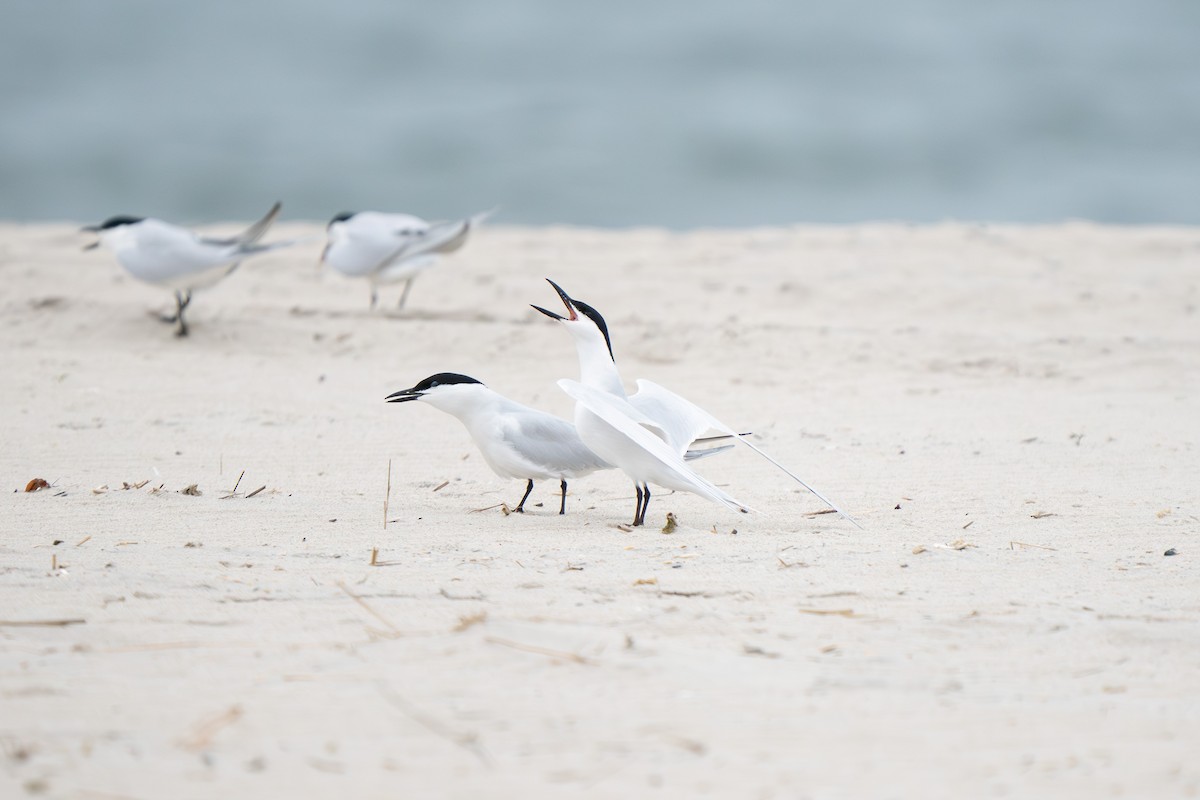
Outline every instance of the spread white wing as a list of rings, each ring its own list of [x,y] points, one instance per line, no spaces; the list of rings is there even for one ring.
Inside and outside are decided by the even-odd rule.
[[[648,380],[641,379],[636,382],[639,390],[638,395],[646,394],[650,397],[659,398],[660,403],[665,398],[670,398],[670,402],[678,405],[677,415],[689,421],[689,425],[703,425],[696,436],[711,428],[733,437],[753,450],[785,473],[839,514],[861,530],[861,525],[830,500],[806,482],[733,429],[686,399]]]
[[[465,219],[452,222],[437,222],[431,224],[417,235],[410,236],[387,257],[386,262],[390,263],[410,259],[420,255],[438,253],[449,253],[460,249],[466,241],[472,229],[480,224],[495,212],[489,211]]]
[[[680,487],[733,510],[745,513],[751,510],[689,468],[678,453],[666,442],[660,426],[635,408],[626,400],[569,379],[560,379],[558,384],[567,394],[656,460],[668,476]]]
[[[628,399],[633,406],[650,418],[656,420],[666,434],[668,443],[682,456],[694,441],[712,428],[709,414],[678,395],[650,381],[637,380],[638,391]]]

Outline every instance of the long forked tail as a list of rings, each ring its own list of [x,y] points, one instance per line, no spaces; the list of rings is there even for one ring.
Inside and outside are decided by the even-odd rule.
[[[734,433],[733,436],[770,462],[793,479],[860,530],[863,530],[862,526],[851,516],[840,508],[836,504],[764,451],[756,446],[742,435]]]
[[[265,216],[236,236],[235,240],[244,247],[258,242],[267,232],[281,211],[282,203],[277,201]]]
[[[857,521],[828,498],[775,459],[752,443],[744,434],[739,433],[710,414],[684,398],[674,395],[681,402],[690,407],[692,413],[706,417],[711,428],[718,430],[727,436],[746,445],[778,468],[818,498],[837,513],[859,529],[864,529]],[[669,392],[651,381],[639,380],[638,385],[644,390],[646,385],[657,391],[664,392]]]
[[[724,452],[734,448],[734,443],[725,445],[708,448],[695,448],[689,449],[684,452],[683,457],[686,462],[690,462],[704,458]],[[724,438],[732,438],[730,437],[721,437]]]
[[[428,254],[441,254],[454,252],[463,246],[472,230],[495,212],[494,209],[459,221],[433,223],[427,232],[418,238],[409,238],[405,240],[381,262],[384,264],[404,261]]]
[[[456,222],[448,223],[438,223],[430,231],[428,244],[421,249],[425,252],[449,253],[460,249],[466,241],[470,233],[489,217],[493,215],[497,209],[492,209]]]

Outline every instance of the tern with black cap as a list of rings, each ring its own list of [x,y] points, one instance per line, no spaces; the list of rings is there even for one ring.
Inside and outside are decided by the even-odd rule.
[[[236,236],[224,238],[204,236],[187,229],[157,219],[121,215],[112,217],[100,224],[86,227],[82,231],[96,233],[99,239],[83,248],[88,251],[102,245],[113,252],[121,265],[136,279],[173,290],[177,313],[161,318],[166,322],[177,324],[176,335],[181,337],[189,334],[183,313],[191,302],[193,291],[213,286],[233,271],[245,259],[290,245],[295,242],[259,243],[279,214],[282,204],[276,203],[264,217]]]
[[[696,493],[739,511],[748,510],[684,465],[679,457],[706,431],[713,430],[746,445],[780,469],[854,525],[861,528],[855,520],[810,485],[729,426],[681,396],[645,379],[637,380],[638,392],[627,396],[615,363],[607,322],[592,306],[574,299],[552,280],[547,279],[565,305],[566,317],[537,306],[532,307],[562,324],[573,335],[580,364],[580,381],[560,380],[558,385],[576,401],[576,427],[585,443],[635,480],[638,503],[633,524],[643,524],[650,495],[648,482]]]
[[[368,279],[371,288],[370,308],[376,307],[379,286],[403,281],[405,286],[397,308],[403,309],[416,276],[437,264],[441,255],[456,251],[464,245],[470,233],[491,215],[491,211],[453,222],[430,222],[409,214],[364,211],[338,213],[327,225],[327,242],[320,261],[343,275]]]
[[[412,387],[389,394],[385,400],[391,403],[422,401],[458,418],[471,436],[489,467],[500,477],[527,480],[526,490],[515,510],[521,513],[536,480],[559,480],[562,494],[559,513],[564,515],[568,479],[574,479],[611,466],[585,445],[571,423],[556,416],[518,403],[490,389],[475,378],[456,373],[438,373],[424,379]]]

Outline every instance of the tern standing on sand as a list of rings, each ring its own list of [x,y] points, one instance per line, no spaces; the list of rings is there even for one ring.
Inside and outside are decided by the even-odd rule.
[[[625,472],[635,483],[636,502],[633,526],[643,526],[651,495],[650,483],[667,488],[696,494],[744,514],[750,509],[699,475],[685,463],[685,455],[695,438],[712,427],[707,420],[691,419],[696,415],[668,407],[640,382],[638,395],[646,408],[639,408],[626,393],[615,365],[606,323],[593,307],[572,299],[552,281],[569,314],[565,317],[536,306],[536,310],[562,323],[571,333],[577,344],[583,382],[564,379],[557,383],[576,403],[575,424],[582,441],[600,456]]]
[[[280,212],[281,204],[277,202],[264,217],[237,236],[226,238],[207,237],[157,219],[115,215],[99,225],[87,226],[82,230],[96,233],[99,239],[83,248],[88,251],[102,245],[113,252],[121,265],[137,279],[173,290],[176,302],[176,314],[162,317],[165,322],[177,324],[176,335],[182,337],[189,333],[183,314],[190,303],[193,291],[213,286],[233,271],[243,260],[293,243],[258,244]]]
[[[576,426],[583,441],[602,457],[625,471],[635,482],[638,503],[633,525],[643,524],[650,495],[648,482],[692,492],[742,512],[749,510],[676,459],[704,432],[713,429],[750,447],[855,525],[862,527],[835,504],[740,434],[686,399],[648,380],[637,380],[638,392],[628,397],[615,364],[608,328],[602,316],[590,305],[573,299],[553,281],[549,281],[568,310],[566,317],[533,305],[536,310],[560,322],[573,336],[579,357],[581,381],[559,380],[560,387],[576,401]]]
[[[526,490],[515,510],[521,513],[536,480],[555,479],[560,481],[562,496],[559,513],[564,514],[568,480],[611,467],[584,444],[572,424],[551,414],[519,404],[488,388],[476,379],[458,373],[439,373],[426,378],[411,388],[395,392],[386,398],[387,402],[422,401],[458,418],[467,429],[489,467],[500,477],[527,480]]]
[[[454,222],[431,223],[412,215],[366,211],[341,213],[334,217],[327,226],[328,241],[320,260],[343,275],[368,279],[370,286],[370,308],[377,306],[378,286],[404,281],[405,286],[397,308],[403,309],[415,278],[438,262],[440,255],[454,252],[463,246],[472,230],[484,221],[492,211]]]

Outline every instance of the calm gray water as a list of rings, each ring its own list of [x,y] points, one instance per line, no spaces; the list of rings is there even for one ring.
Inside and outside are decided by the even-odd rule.
[[[278,197],[288,218],[324,219],[341,210],[404,210],[436,218],[500,206],[497,222],[692,226],[939,219],[1200,223],[1200,0],[1010,0],[1006,2],[859,0],[808,2],[448,0],[436,4],[367,0],[319,3],[277,0],[0,0],[0,218],[95,220],[117,213],[153,215],[186,222],[255,217]]]

